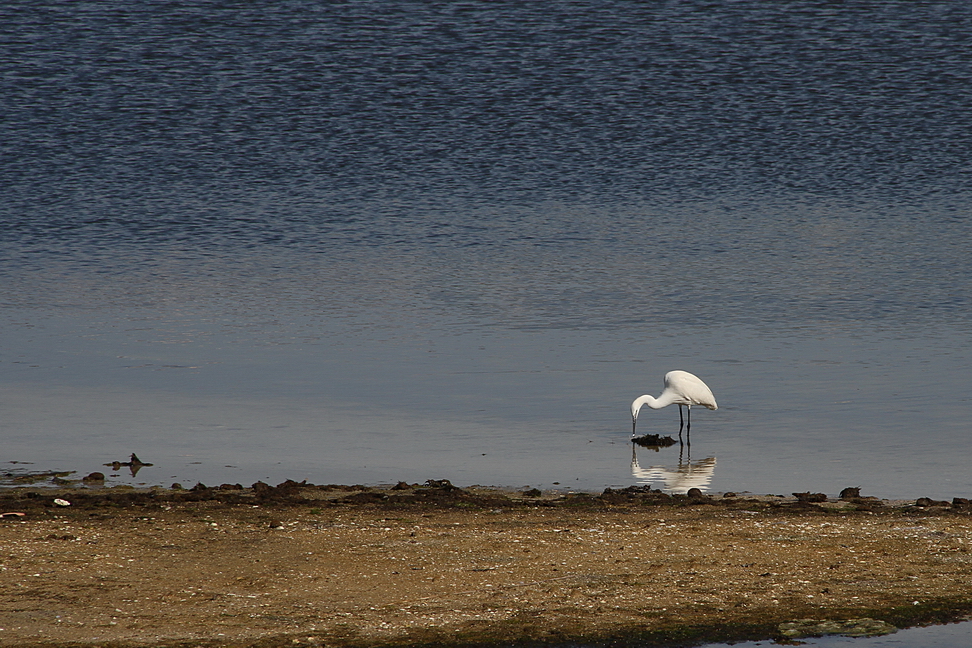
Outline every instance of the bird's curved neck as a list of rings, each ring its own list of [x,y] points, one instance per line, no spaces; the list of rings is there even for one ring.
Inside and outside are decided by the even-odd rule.
[[[657,398],[650,395],[644,395],[635,400],[636,406],[639,410],[641,406],[646,405],[653,409],[659,409],[667,406],[673,403],[675,399],[675,394],[669,391],[665,391]]]

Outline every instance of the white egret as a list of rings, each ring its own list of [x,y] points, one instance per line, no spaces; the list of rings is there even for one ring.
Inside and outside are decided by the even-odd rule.
[[[679,404],[680,426],[679,435],[681,439],[681,430],[684,425],[682,410],[683,405],[688,408],[688,429],[690,429],[691,406],[700,405],[712,410],[717,410],[718,406],[710,388],[698,377],[686,371],[676,370],[667,373],[664,378],[664,389],[658,398],[648,395],[643,395],[634,400],[631,406],[632,426],[632,436],[635,435],[636,424],[639,412],[643,405],[647,405],[653,409],[659,409],[672,404]]]

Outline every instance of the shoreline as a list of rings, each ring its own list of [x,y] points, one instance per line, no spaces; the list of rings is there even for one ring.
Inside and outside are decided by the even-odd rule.
[[[972,507],[966,499],[889,501],[857,496],[834,499],[813,492],[790,497],[737,495],[669,495],[643,487],[608,489],[599,494],[458,488],[443,479],[424,483],[374,487],[297,483],[188,489],[12,487],[0,489],[0,614],[4,646],[178,646],[363,646],[594,644],[661,646],[787,638],[784,624],[806,619],[829,621],[868,618],[899,628],[966,619],[972,610]]]

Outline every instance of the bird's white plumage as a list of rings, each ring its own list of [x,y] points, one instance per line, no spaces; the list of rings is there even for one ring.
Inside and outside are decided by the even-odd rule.
[[[667,373],[664,379],[664,391],[656,398],[650,395],[643,395],[634,400],[631,406],[631,411],[634,433],[634,426],[641,408],[646,405],[654,409],[659,409],[671,404],[684,405],[690,409],[694,405],[699,405],[715,411],[718,406],[710,388],[698,377],[686,371],[675,370]]]

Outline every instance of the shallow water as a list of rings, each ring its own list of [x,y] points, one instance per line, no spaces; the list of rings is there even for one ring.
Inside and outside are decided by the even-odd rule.
[[[956,3],[888,4],[872,10],[819,3],[578,3],[541,11],[508,3],[284,4],[262,9],[171,3],[161,7],[51,2],[0,9],[4,77],[0,209],[0,432],[9,469],[94,471],[133,452],[153,466],[112,483],[300,481],[377,483],[447,478],[457,483],[595,489],[646,482],[669,489],[689,468],[708,490],[782,493],[862,487],[862,494],[893,498],[969,496],[972,258],[970,200],[972,9]],[[628,406],[635,395],[660,392],[663,373],[676,368],[698,373],[713,388],[721,408],[693,412],[692,446],[639,451],[633,467]],[[644,411],[638,432],[678,435],[677,412]]]
[[[917,646],[924,648],[964,648],[968,645],[972,630],[967,623],[940,625],[902,630],[892,634],[878,637],[856,638],[836,636],[800,639],[803,645],[820,648],[911,648]],[[731,645],[735,648],[754,648],[758,646],[770,646],[777,645],[770,641],[760,641],[758,642],[743,642],[731,644],[708,644],[704,648],[720,648]]]

